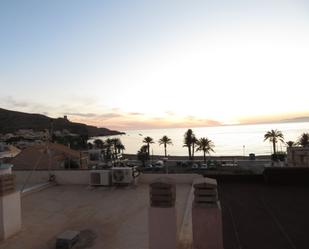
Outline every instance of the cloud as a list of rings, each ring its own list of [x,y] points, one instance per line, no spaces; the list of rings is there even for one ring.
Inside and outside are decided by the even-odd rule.
[[[4,108],[13,109],[19,111],[41,113],[45,115],[50,115],[56,117],[67,115],[71,121],[83,123],[100,127],[122,130],[164,128],[182,128],[193,127],[210,126],[221,125],[221,123],[215,120],[204,119],[193,116],[177,116],[174,112],[170,111],[163,113],[163,116],[158,116],[152,117],[140,112],[124,112],[117,108],[110,109],[106,109],[105,112],[87,112],[88,107],[78,103],[78,105],[70,105],[61,103],[57,106],[47,106],[30,101],[17,100],[10,96],[0,98],[0,102]],[[85,99],[84,102],[90,103],[90,99]]]
[[[145,114],[138,112],[137,112],[130,112],[127,114],[134,116],[141,116]]]
[[[28,106],[32,104],[26,101],[19,101],[15,100],[12,96],[5,96],[7,97],[2,97],[1,99],[1,103],[3,103],[3,104],[12,108],[28,107]]]
[[[63,114],[66,115],[77,116],[84,117],[88,117],[88,118],[92,117],[96,117],[99,115],[92,113],[74,113],[68,112]]]
[[[98,115],[98,117],[111,119],[112,118],[118,118],[123,116],[123,114],[113,113],[108,113],[104,114]]]
[[[88,113],[70,112],[65,112],[64,115],[72,116],[76,117],[85,118],[87,119],[88,118],[91,120],[100,120],[105,121],[107,119],[111,119],[123,117],[123,114],[115,113],[106,113],[102,114]]]
[[[16,99],[11,96],[2,96],[4,97],[0,97],[0,103],[2,107],[8,109],[16,111],[26,112],[42,114],[47,115],[46,109],[47,110],[51,110],[53,109],[49,106],[44,105],[33,101],[26,100],[22,100]]]
[[[105,127],[113,129],[122,131],[127,130],[150,129],[159,128],[183,128],[211,126],[217,126],[222,124],[215,120],[203,119],[197,118],[193,116],[185,117],[178,118],[177,120],[173,120],[167,117],[144,117],[143,119],[134,117],[128,113],[119,114],[107,113],[108,114],[99,115],[93,118],[81,117],[73,121],[85,123],[93,125],[100,127]],[[113,118],[105,118],[110,116]]]
[[[176,115],[176,113],[172,111],[166,111],[165,113],[170,116],[172,116]]]

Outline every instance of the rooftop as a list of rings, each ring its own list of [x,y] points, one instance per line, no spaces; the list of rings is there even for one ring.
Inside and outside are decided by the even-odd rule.
[[[136,187],[114,188],[107,188],[101,187],[92,189],[84,185],[59,185],[22,197],[22,218],[23,224],[21,232],[9,239],[0,243],[0,248],[11,249],[42,249],[40,248],[55,249],[56,236],[67,230],[76,230],[81,231],[84,238],[84,246],[78,248],[102,249],[103,244],[105,249],[144,249],[148,248],[148,216],[147,216],[149,204],[149,185],[145,184],[141,184]],[[178,227],[180,227],[187,200],[191,186],[188,184],[179,184],[177,187],[177,203]]]
[[[223,218],[223,232],[225,249],[237,249],[241,248],[254,249],[305,249],[309,248],[308,226],[309,214],[309,186],[298,186],[269,185],[262,183],[229,183],[219,182],[218,186]]]
[[[91,188],[86,185],[58,185],[22,196],[22,231],[12,238],[0,243],[0,249],[38,249],[45,248],[50,249],[55,248],[56,236],[67,230],[81,231],[82,240],[76,249],[89,248],[93,249],[100,248],[104,245],[104,249],[148,249],[148,218],[149,196],[149,184],[141,183],[136,186],[118,188],[114,187],[105,187]],[[241,248],[252,249],[309,249],[309,238],[307,234],[309,215],[309,186],[291,185],[287,186],[264,183],[260,178],[252,178],[248,181],[233,181],[229,178],[220,178],[218,182],[218,191],[222,209],[224,249],[237,249]],[[176,184],[176,201],[178,230],[180,231],[183,224],[187,222],[188,212],[192,199],[191,184]],[[146,174],[142,176],[144,183],[154,176],[154,174]],[[173,175],[174,178],[184,179],[193,175]]]

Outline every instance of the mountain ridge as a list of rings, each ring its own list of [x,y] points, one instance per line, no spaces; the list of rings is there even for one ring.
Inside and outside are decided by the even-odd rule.
[[[69,121],[68,119],[62,118],[51,118],[47,116],[40,114],[28,113],[16,111],[9,110],[0,108],[0,133],[11,133],[15,132],[20,129],[31,129],[37,131],[41,131],[46,129],[50,130],[52,125],[54,131],[66,129],[72,133],[75,133],[81,135],[88,135],[89,137],[100,136],[119,135],[124,134],[123,132],[112,130],[105,128],[101,128],[94,126]]]

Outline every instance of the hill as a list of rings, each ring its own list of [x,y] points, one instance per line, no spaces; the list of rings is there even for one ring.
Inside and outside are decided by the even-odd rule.
[[[303,117],[298,117],[289,119],[281,120],[281,122],[309,122],[309,117],[305,117],[307,116]]]
[[[54,130],[61,130],[65,129],[73,133],[84,135],[88,135],[89,137],[96,136],[103,136],[125,134],[118,131],[110,130],[106,128],[99,128],[94,126],[90,126],[85,124],[72,122],[64,118],[51,118],[44,115],[38,114],[32,114],[14,111],[4,109],[0,108],[0,133],[11,133],[16,131],[20,129],[32,129],[36,131],[41,131],[45,129],[50,129],[52,124]]]

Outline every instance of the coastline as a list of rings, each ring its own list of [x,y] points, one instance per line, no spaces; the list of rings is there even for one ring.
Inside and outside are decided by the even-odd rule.
[[[249,160],[249,156],[206,156],[206,160],[215,160],[224,161],[222,160],[228,161],[245,160]],[[179,161],[189,161],[188,156],[167,156],[168,160]],[[137,160],[137,155],[135,154],[123,154],[124,158],[131,160]],[[162,160],[164,157],[164,155],[151,155],[150,158],[150,160]],[[257,155],[255,158],[257,159],[264,160],[270,159],[270,155]],[[194,160],[198,161],[202,161],[203,160],[203,156],[196,156],[195,155]]]

